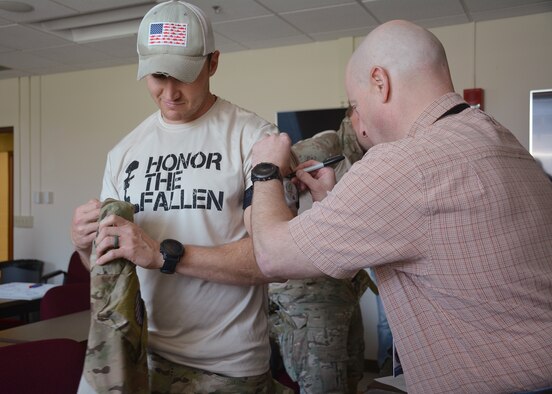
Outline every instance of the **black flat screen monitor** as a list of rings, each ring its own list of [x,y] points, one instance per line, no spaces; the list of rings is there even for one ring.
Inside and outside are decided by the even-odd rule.
[[[304,139],[309,138],[322,131],[329,130],[338,130],[341,123],[345,115],[347,108],[331,108],[325,109],[277,112],[277,125],[281,132],[285,132],[289,134],[293,144]]]

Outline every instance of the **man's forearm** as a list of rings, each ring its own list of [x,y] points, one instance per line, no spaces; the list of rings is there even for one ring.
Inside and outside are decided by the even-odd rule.
[[[187,245],[185,255],[177,266],[177,273],[215,282],[236,285],[251,285],[268,283],[269,279],[262,274],[256,263],[251,238],[243,238],[245,239],[214,247],[207,247]]]
[[[264,182],[256,182],[252,206],[252,213],[251,217],[253,242],[256,261],[264,275],[275,280],[281,280],[322,276],[321,272],[309,262],[305,255],[300,251],[291,236],[288,229],[288,222],[293,218],[293,214],[285,202],[282,183],[276,180]]]

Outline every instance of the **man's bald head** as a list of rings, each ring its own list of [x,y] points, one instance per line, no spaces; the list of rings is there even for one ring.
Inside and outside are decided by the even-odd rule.
[[[359,115],[374,144],[403,138],[407,133],[410,126],[424,108],[440,96],[454,90],[444,48],[440,41],[428,30],[407,21],[395,20],[381,25],[372,31],[353,54],[348,64],[346,79],[348,96],[353,105],[357,104]]]
[[[440,41],[429,31],[410,22],[399,20],[394,20],[381,25],[372,31],[366,38],[355,52],[350,61],[350,70],[361,78],[366,70],[376,65],[383,67],[393,75],[406,77],[421,72],[437,74],[433,76],[444,78],[450,81],[448,65],[444,49]]]

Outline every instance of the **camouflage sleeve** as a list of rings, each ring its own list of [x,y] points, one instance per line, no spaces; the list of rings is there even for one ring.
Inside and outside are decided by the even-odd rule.
[[[140,288],[135,265],[124,259],[117,259],[102,266],[94,265],[91,274],[91,323],[83,374],[89,386],[97,393],[119,392],[132,393],[149,393],[147,358],[147,326],[145,309],[140,292]],[[122,201],[107,199],[102,204],[99,221],[112,213],[131,221],[133,220],[134,208],[132,204]]]

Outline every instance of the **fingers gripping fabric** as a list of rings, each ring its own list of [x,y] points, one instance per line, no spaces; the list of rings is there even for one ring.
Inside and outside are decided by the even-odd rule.
[[[135,265],[125,259],[116,259],[102,266],[94,265],[91,274],[91,323],[83,374],[89,386],[97,393],[148,393],[147,340],[147,321]],[[99,221],[111,214],[120,216],[133,222],[134,207],[132,204],[122,201],[107,199],[102,204]]]

